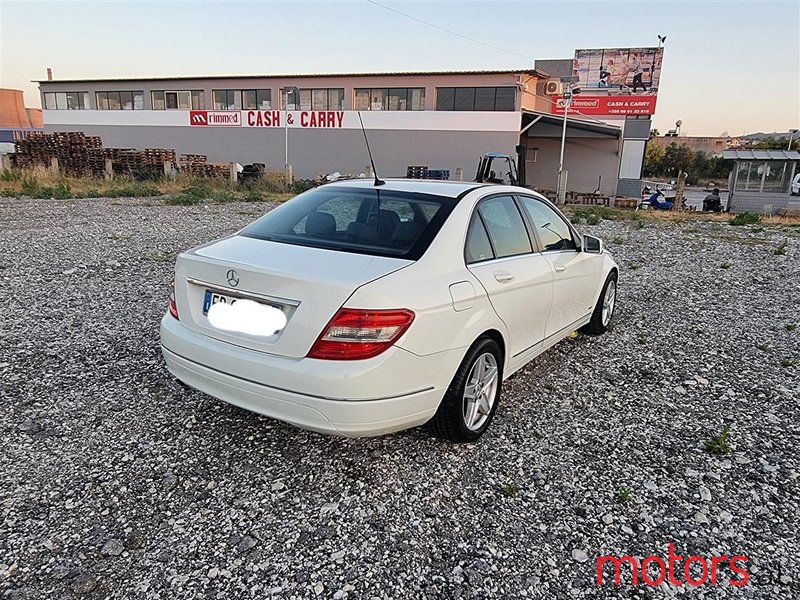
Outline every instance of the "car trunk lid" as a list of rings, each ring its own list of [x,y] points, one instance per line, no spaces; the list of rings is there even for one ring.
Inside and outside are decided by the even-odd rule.
[[[325,326],[353,292],[362,285],[411,264],[410,260],[344,252],[268,241],[236,235],[196,248],[180,255],[176,267],[176,299],[181,323],[189,329],[215,339],[259,351],[292,358],[304,357]],[[208,294],[218,294],[230,299],[247,299],[278,308],[285,314],[287,322],[283,329],[269,336],[220,329],[211,324],[206,313]]]

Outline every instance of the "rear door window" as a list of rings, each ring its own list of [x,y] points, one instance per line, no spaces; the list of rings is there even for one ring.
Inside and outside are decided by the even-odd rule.
[[[497,196],[483,201],[479,204],[478,211],[484,223],[491,240],[497,258],[533,252],[532,247],[525,225],[512,196]]]
[[[479,215],[476,213],[473,215],[467,235],[465,251],[465,259],[468,265],[495,258],[494,252],[485,227]]]

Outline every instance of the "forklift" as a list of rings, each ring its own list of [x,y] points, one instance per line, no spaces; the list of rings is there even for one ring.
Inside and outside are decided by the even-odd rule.
[[[502,184],[507,183],[515,186],[526,187],[525,166],[526,147],[523,143],[515,147],[517,155],[517,161],[510,155],[494,152],[489,152],[483,155],[479,160],[475,181],[479,183],[493,183]],[[501,172],[499,176],[493,168],[495,161],[498,161]],[[503,171],[508,180],[507,182],[503,177]]]

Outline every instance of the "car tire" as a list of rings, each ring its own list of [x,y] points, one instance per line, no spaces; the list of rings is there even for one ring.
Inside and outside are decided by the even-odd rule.
[[[589,323],[581,328],[579,331],[593,335],[599,335],[605,333],[608,329],[608,325],[612,318],[616,305],[617,271],[612,271],[607,278],[601,292]]]
[[[470,348],[454,376],[435,415],[428,424],[430,429],[437,437],[454,442],[474,442],[487,430],[493,419],[501,396],[503,369],[503,354],[497,342],[489,337],[480,337]]]

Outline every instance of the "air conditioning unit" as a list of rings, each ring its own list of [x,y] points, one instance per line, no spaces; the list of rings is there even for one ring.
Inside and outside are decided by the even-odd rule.
[[[560,81],[556,80],[550,80],[545,83],[543,88],[545,95],[559,95],[563,94],[563,85]]]

